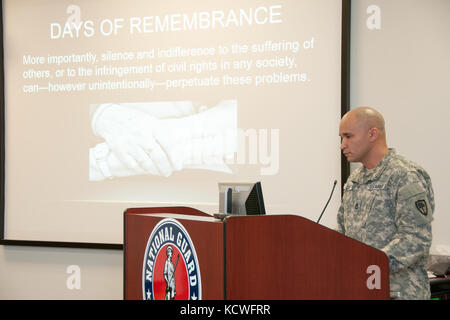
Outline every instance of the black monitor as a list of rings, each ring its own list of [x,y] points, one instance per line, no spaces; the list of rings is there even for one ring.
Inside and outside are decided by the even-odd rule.
[[[261,215],[266,214],[262,191],[261,184],[260,182],[256,182],[253,186],[253,187],[245,202],[246,214],[249,215]]]
[[[262,191],[261,184],[260,182],[252,183],[234,182],[232,183],[219,183],[219,211],[221,214],[244,215],[262,215],[266,214]]]

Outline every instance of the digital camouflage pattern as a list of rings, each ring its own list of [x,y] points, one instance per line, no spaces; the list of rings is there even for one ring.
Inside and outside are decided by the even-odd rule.
[[[394,149],[390,149],[383,159],[376,168],[369,170],[362,166],[352,172],[345,185],[342,202],[337,216],[338,226],[338,231],[348,236],[385,252],[389,259],[391,299],[430,299],[429,281],[425,267],[427,262],[432,239],[431,224],[435,205],[431,179],[425,170],[416,164],[397,154]]]

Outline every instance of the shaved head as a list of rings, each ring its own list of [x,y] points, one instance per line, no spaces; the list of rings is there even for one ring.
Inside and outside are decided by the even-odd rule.
[[[344,117],[351,116],[355,117],[359,125],[360,125],[367,129],[376,128],[384,134],[385,130],[385,122],[383,116],[376,110],[370,107],[363,106],[365,107],[359,107],[352,110],[347,113]]]
[[[340,125],[341,148],[344,154],[350,162],[362,162],[365,167],[370,169],[377,165],[388,151],[386,142],[385,123],[383,116],[377,111],[370,107],[358,107],[348,112],[342,117]]]

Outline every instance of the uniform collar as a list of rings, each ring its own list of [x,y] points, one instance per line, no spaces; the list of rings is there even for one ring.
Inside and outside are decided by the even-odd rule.
[[[374,169],[366,169],[363,165],[360,169],[360,173],[355,176],[355,179],[353,181],[360,184],[364,184],[370,181],[374,181],[378,179],[384,171],[388,165],[390,161],[396,154],[396,153],[395,149],[390,148],[388,152]]]

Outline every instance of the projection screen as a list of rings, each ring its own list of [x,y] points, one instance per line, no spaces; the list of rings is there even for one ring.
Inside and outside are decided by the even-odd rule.
[[[104,0],[88,1],[34,0],[3,0],[4,91],[4,210],[3,215],[4,239],[16,240],[114,244],[122,244],[123,212],[127,207],[190,206],[212,214],[219,210],[219,182],[261,182],[267,214],[297,214],[313,220],[317,219],[327,199],[334,180],[341,181],[338,127],[341,111],[341,71],[342,1],[331,0],[227,1],[198,0],[190,1]],[[335,194],[321,222],[333,228],[340,198]]]

